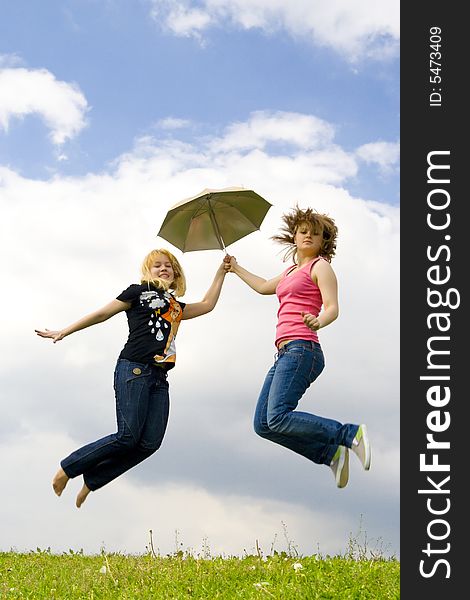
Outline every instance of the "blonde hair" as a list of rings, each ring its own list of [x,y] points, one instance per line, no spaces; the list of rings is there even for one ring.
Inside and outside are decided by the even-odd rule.
[[[186,289],[186,279],[182,268],[176,257],[166,249],[154,249],[143,260],[141,268],[141,283],[152,283],[155,287],[168,291],[169,289],[174,291],[174,296],[184,296]],[[153,278],[151,274],[150,270],[159,254],[165,255],[170,261],[174,274],[174,280],[170,283],[160,278]]]
[[[279,235],[272,236],[272,240],[289,246],[283,260],[287,260],[291,255],[295,262],[297,253],[297,249],[294,241],[295,235],[299,227],[303,224],[307,224],[315,234],[322,232],[322,242],[319,254],[330,263],[335,254],[338,229],[333,219],[327,215],[319,213],[310,208],[303,210],[297,206],[287,213],[282,216],[283,226]]]

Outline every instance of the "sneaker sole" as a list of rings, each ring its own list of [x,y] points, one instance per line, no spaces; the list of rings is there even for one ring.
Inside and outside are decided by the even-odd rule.
[[[342,451],[338,460],[338,465],[336,473],[336,484],[338,488],[343,488],[347,485],[349,478],[349,451],[345,446],[343,451]]]
[[[362,438],[364,446],[364,459],[363,466],[365,470],[369,470],[371,462],[371,448],[368,436],[366,424],[361,425],[362,433]]]

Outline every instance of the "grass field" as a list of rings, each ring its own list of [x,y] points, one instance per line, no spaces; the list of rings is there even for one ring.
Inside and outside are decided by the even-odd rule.
[[[0,553],[0,598],[12,600],[17,598],[74,600],[83,599],[123,600],[146,599],[179,600],[188,599],[238,599],[325,600],[398,599],[400,595],[400,563],[397,559],[356,553],[352,545],[344,556],[299,556],[283,552],[265,556],[261,553],[239,557],[201,557],[179,551],[167,556],[159,556],[150,545],[147,553],[140,555],[108,554],[88,555],[71,551],[63,554],[52,554],[49,549],[26,553],[8,552]]]

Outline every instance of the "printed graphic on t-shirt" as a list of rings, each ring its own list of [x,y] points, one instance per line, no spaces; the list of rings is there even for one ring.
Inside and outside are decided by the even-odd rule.
[[[182,315],[182,310],[180,305],[169,292],[158,293],[154,291],[143,291],[139,298],[141,306],[150,308],[154,310],[150,317],[148,324],[151,334],[154,335],[156,340],[160,342],[166,339],[163,354],[156,354],[154,358],[156,362],[175,362],[176,352],[174,340],[176,335]],[[162,309],[166,311],[163,314]]]
[[[149,284],[132,284],[116,298],[131,305],[126,311],[129,327],[129,336],[119,358],[145,363],[157,362],[164,363],[167,369],[172,368],[176,360],[175,338],[183,313],[185,303],[177,301],[170,292],[155,288],[151,288]]]

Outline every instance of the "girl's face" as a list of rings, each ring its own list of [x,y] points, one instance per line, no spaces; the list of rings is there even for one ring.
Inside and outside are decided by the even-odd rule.
[[[150,267],[150,273],[153,278],[159,278],[164,280],[171,284],[174,280],[174,271],[170,259],[166,255],[162,253],[158,253],[155,257],[154,261]]]
[[[316,234],[310,223],[301,223],[298,227],[294,237],[294,242],[298,251],[303,251],[309,254],[314,254],[318,255],[320,251],[323,239],[323,232],[319,227]]]

